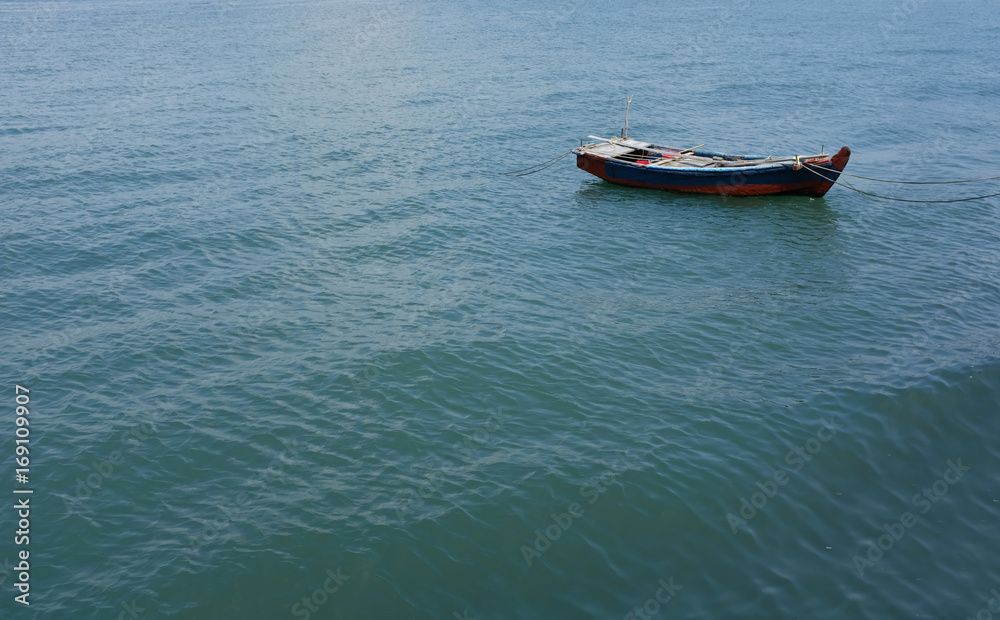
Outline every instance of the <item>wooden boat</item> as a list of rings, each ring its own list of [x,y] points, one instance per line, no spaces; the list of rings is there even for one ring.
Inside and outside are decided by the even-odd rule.
[[[786,194],[822,197],[837,180],[848,162],[851,152],[847,146],[832,156],[823,153],[811,156],[767,157],[733,155],[705,150],[675,148],[624,138],[607,139],[588,136],[601,142],[585,144],[574,150],[579,168],[609,182],[630,186],[688,193],[699,193],[740,196]]]

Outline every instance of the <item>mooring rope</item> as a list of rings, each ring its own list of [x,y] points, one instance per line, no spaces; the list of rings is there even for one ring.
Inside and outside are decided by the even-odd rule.
[[[814,165],[802,162],[808,169],[828,182],[841,185],[868,197],[886,200],[915,203],[951,203],[978,200],[993,197],[1000,196],[1000,193],[948,200],[925,200],[905,199],[885,196],[868,192],[858,189],[848,182],[840,178],[833,180],[820,173]],[[840,176],[845,176],[886,183],[927,185],[954,184],[986,181],[1000,179],[1000,176],[989,177],[977,179],[949,181],[903,181],[882,179],[840,172]],[[540,172],[554,165],[573,152],[572,149],[554,158],[519,170],[502,173],[506,175],[525,176]]]
[[[524,176],[538,172],[553,165],[565,157],[573,152],[572,149],[552,159],[518,170],[502,173],[508,175]]]
[[[548,168],[558,163],[567,156],[572,153],[572,151],[568,151],[550,163],[539,168],[530,171],[514,175],[517,176],[525,176],[539,172]]]
[[[866,196],[887,200],[914,203],[951,203],[983,199],[998,196],[1000,196],[1000,193],[956,199],[946,200],[922,200],[904,199],[884,196],[857,189],[845,181],[841,182],[839,179],[833,180],[818,172],[812,164],[802,162],[808,169],[825,180],[831,183],[840,183],[846,187]]]
[[[841,175],[856,178],[887,183],[906,184],[925,184],[929,185],[936,184],[954,184],[975,182],[1000,179],[1000,176],[989,177],[985,178],[966,180],[944,181],[926,181],[924,182],[910,181],[888,180],[862,176],[841,172]]]

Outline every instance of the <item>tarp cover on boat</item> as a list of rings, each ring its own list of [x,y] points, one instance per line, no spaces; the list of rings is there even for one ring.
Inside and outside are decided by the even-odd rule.
[[[612,157],[628,153],[639,147],[634,147],[620,146],[616,144],[605,143],[592,147],[587,148],[587,152],[606,157]]]

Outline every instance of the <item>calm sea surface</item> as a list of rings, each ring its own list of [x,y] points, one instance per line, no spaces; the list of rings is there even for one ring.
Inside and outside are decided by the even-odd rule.
[[[379,619],[986,618],[1000,577],[1000,199],[945,204],[875,201],[838,186],[821,199],[693,197],[611,186],[577,169],[570,157],[540,174],[517,178],[500,174],[563,154],[588,135],[618,135],[631,93],[630,135],[658,142],[778,155],[853,148],[847,172],[890,179],[967,179],[1000,175],[1000,11],[994,1],[628,3],[427,1],[399,2],[86,0],[77,2],[0,2],[0,387],[1,395],[0,612],[2,618]],[[853,179],[865,191],[919,200],[940,200],[1000,192],[1000,183],[893,186]],[[29,482],[15,480],[15,389],[29,389]],[[16,545],[16,500],[30,497],[30,544]],[[14,601],[21,572],[28,573],[30,607]],[[14,570],[22,550],[30,551],[30,571]]]

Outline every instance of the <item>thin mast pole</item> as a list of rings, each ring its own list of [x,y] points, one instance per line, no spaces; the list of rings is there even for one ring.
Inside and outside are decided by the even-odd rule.
[[[625,127],[623,132],[623,136],[626,140],[628,137],[628,118],[629,108],[633,97],[631,94],[627,99],[627,105],[625,119]]]

